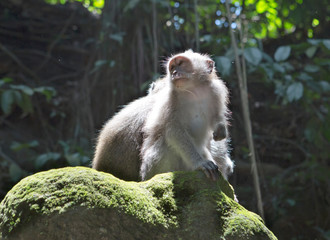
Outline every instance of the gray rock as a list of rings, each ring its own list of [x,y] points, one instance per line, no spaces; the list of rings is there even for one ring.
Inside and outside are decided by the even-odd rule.
[[[145,182],[126,182],[114,177],[110,174],[83,167],[70,167],[37,173],[22,180],[10,190],[0,205],[0,238],[7,239],[22,239],[27,240],[50,239],[54,240],[73,239],[81,240],[94,239],[207,239],[223,239],[227,240],[242,239],[246,240],[251,239],[276,239],[272,232],[268,230],[259,216],[246,210],[234,200],[234,193],[232,187],[221,177],[217,182],[213,182],[206,178],[202,172],[176,172],[160,174]]]

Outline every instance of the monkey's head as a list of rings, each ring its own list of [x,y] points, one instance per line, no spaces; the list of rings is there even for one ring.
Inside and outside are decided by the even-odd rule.
[[[178,54],[170,58],[167,63],[167,75],[171,83],[176,89],[180,89],[185,90],[193,88],[201,84],[205,84],[213,79],[212,75],[215,74],[214,66],[214,62],[206,55],[202,55],[198,53],[193,52],[191,49],[183,53]]]

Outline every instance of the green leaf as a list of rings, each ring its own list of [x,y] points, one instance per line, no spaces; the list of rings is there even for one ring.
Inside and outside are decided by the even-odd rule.
[[[285,73],[285,68],[281,65],[277,63],[274,63],[273,65],[273,69],[278,72],[283,73]]]
[[[322,41],[319,39],[309,39],[306,41],[312,45],[317,45]]]
[[[36,88],[33,90],[44,95],[45,96],[47,101],[49,101],[57,94],[56,90],[52,87],[45,87],[44,86]]]
[[[85,165],[90,163],[91,161],[91,159],[89,157],[85,156],[81,156],[81,160],[80,161],[82,165]]]
[[[57,160],[61,157],[60,153],[50,152],[48,153],[46,153],[41,155],[36,159],[35,163],[35,167],[38,169],[45,165],[48,161],[53,160]]]
[[[292,77],[291,75],[287,74],[284,76],[285,81],[287,82],[291,82],[293,78]]]
[[[13,90],[7,90],[3,92],[1,98],[1,106],[2,110],[5,115],[9,115],[11,113],[13,104],[15,100],[15,95]]]
[[[25,175],[25,171],[20,168],[17,164],[11,164],[9,168],[9,173],[10,177],[13,182],[17,182],[19,180]]]
[[[276,86],[275,90],[275,94],[281,96],[281,97],[284,96],[286,88],[285,90],[285,87],[281,81],[275,81],[275,86]]]
[[[298,76],[299,79],[305,81],[311,81],[314,79],[312,77],[305,72],[301,72]]]
[[[34,92],[29,86],[23,85],[11,85],[11,88],[16,90],[20,90],[26,94],[30,96],[31,96],[35,93]]]
[[[107,60],[99,60],[95,62],[94,65],[96,67],[100,67],[104,65],[109,61]]]
[[[68,160],[67,161],[70,165],[71,166],[79,166],[80,164],[80,159],[81,157],[79,153],[72,153],[74,154],[69,154],[64,157]]]
[[[268,79],[272,80],[274,76],[275,72],[271,67],[272,66],[268,63],[261,63],[260,66],[263,70],[265,74],[266,74]]]
[[[113,60],[109,61],[108,67],[109,66],[111,68],[115,66],[116,64],[117,63]]]
[[[326,120],[325,124],[322,124],[322,132],[325,137],[327,140],[328,141],[330,141],[330,120],[329,115]]]
[[[315,54],[317,50],[318,47],[316,46],[313,46],[309,47],[307,50],[306,48],[305,54],[310,58],[312,58]]]
[[[293,199],[287,199],[287,203],[292,207],[296,205],[296,201]]]
[[[25,94],[22,94],[21,96],[21,100],[19,101],[17,101],[18,106],[21,108],[24,113],[24,114],[28,114],[33,113],[34,110],[33,107],[31,99],[31,97]]]
[[[219,57],[215,57],[216,66],[218,71],[224,76],[228,76],[230,73],[232,63],[231,62],[229,58],[227,57],[221,56],[217,56]]]
[[[235,53],[233,49],[234,48],[229,48],[226,52],[224,56],[225,57],[226,57],[232,61],[236,60],[235,59]],[[241,49],[239,49],[239,53],[237,54],[240,54]]]
[[[257,13],[261,14],[268,10],[269,6],[269,5],[266,1],[262,0],[259,0],[256,5],[256,9]]]
[[[315,65],[307,64],[304,68],[305,71],[307,72],[314,73],[319,71],[320,70],[319,66]]]
[[[273,63],[274,62],[271,56],[263,52],[262,51],[263,59],[264,59],[269,63]]]
[[[286,93],[288,101],[291,102],[295,100],[298,100],[302,97],[303,93],[303,89],[304,89],[303,85],[299,82],[294,82],[296,83],[291,84],[287,89]]]
[[[201,41],[207,42],[207,43],[212,41],[213,39],[212,35],[211,34],[208,34],[204,35],[201,39]]]
[[[323,39],[323,43],[325,47],[329,50],[330,50],[330,39],[325,39],[324,41]]]
[[[260,64],[261,61],[263,56],[261,51],[257,48],[253,47],[249,48],[246,48],[243,53],[246,60],[250,63],[256,66]]]
[[[319,84],[322,89],[323,92],[330,92],[330,83],[325,81],[320,81]]]
[[[3,77],[5,78],[0,79],[0,87],[7,83],[9,83],[13,81],[13,79],[7,77]]]
[[[306,82],[308,89],[312,90],[317,93],[321,93],[322,91],[322,90],[318,82],[312,81],[308,81]]]
[[[69,153],[70,149],[70,143],[66,142],[67,141],[60,140],[58,143],[61,145],[65,156],[66,155]]]
[[[275,60],[278,62],[287,60],[290,55],[291,51],[291,47],[289,46],[280,46],[276,51],[274,55]]]
[[[139,2],[141,0],[130,0],[124,8],[124,12],[128,12],[127,11],[132,9],[136,7],[136,6]]]
[[[125,34],[124,32],[121,32],[117,33],[109,35],[109,38],[116,41],[121,45],[123,44],[123,39]]]
[[[26,143],[13,142],[10,147],[11,149],[11,150],[15,151],[19,151],[23,149],[31,148],[35,147],[39,145],[39,142],[37,140],[33,140],[33,141]]]
[[[20,91],[13,91],[14,99],[17,104],[22,101],[22,94],[25,94],[20,92]]]
[[[282,65],[281,66],[285,68],[286,71],[293,71],[296,69],[292,66],[293,65],[288,62],[284,62],[280,64]]]

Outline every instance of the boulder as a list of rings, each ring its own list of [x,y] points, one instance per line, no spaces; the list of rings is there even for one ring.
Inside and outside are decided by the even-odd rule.
[[[145,182],[127,182],[119,179],[110,174],[101,172],[85,167],[68,167],[38,173],[25,178],[12,188],[0,204],[0,239],[22,239],[27,240],[50,239],[54,240],[73,239],[85,240],[94,239],[221,239],[229,240],[233,239],[254,239],[259,240],[276,239],[272,232],[268,230],[259,216],[245,209],[234,200],[234,191],[227,181],[222,178],[215,182],[208,179],[200,171],[188,172],[175,172],[160,174]]]

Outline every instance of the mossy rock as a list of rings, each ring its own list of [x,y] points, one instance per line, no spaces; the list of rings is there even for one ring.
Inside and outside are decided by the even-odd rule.
[[[259,216],[245,209],[235,201],[232,187],[222,177],[216,182],[209,181],[200,171],[190,172],[176,172],[157,175],[149,181],[141,182],[127,182],[119,179],[110,174],[83,167],[69,167],[37,173],[22,180],[10,190],[0,205],[0,233],[3,239],[22,239],[27,240],[50,239],[54,240],[59,239],[155,239],[260,239],[264,240],[277,238],[266,227]]]

